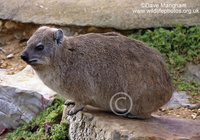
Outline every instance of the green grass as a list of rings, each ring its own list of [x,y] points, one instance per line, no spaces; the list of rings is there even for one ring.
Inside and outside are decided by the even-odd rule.
[[[198,64],[200,63],[200,26],[190,27],[187,26],[183,27],[182,24],[177,24],[175,28],[169,29],[159,28],[150,30],[150,29],[146,30],[140,29],[137,33],[129,35],[129,37],[137,39],[142,41],[161,52],[164,58],[171,75],[176,90],[182,90],[196,92],[200,92],[200,83],[198,83],[194,81],[186,80],[185,78],[181,77],[181,73],[184,72],[186,63],[187,62]]]
[[[28,123],[26,123],[21,127],[19,127],[15,132],[14,130],[13,134],[8,134],[7,136],[7,140],[19,140],[17,139],[24,140],[22,139],[29,140],[63,140],[68,139],[68,124],[65,122],[61,122],[62,114],[63,113],[64,101],[63,99],[56,97],[55,98],[53,104],[48,108],[41,112],[38,116]]]

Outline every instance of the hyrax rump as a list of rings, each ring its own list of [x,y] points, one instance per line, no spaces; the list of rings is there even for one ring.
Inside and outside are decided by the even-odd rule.
[[[67,37],[63,35],[63,31],[59,29],[47,27],[40,27],[27,42],[27,47],[21,56],[22,59],[32,66],[42,81],[49,87],[65,99],[70,99],[65,102],[66,105],[74,104],[74,107],[68,112],[69,116],[83,109],[85,105],[89,105],[100,108],[107,111],[111,111],[110,102],[111,98],[117,93],[122,92],[127,93],[131,99],[132,107],[129,113],[124,115],[128,117],[139,118],[149,118],[153,112],[163,105],[168,102],[172,95],[172,83],[169,72],[161,55],[158,51],[139,41],[124,36],[117,33],[92,33],[84,35],[80,35],[75,37]],[[125,106],[126,107],[129,102],[121,100],[121,102],[118,108]]]

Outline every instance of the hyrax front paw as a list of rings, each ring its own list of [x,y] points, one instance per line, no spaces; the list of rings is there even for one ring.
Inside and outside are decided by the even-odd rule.
[[[67,114],[69,115],[73,115],[77,113],[78,112],[83,110],[83,107],[78,109],[75,109],[74,107],[68,111]]]
[[[64,105],[69,106],[71,105],[75,105],[75,102],[71,100],[66,100],[64,104]]]
[[[79,104],[80,103],[75,103],[75,106],[67,111],[68,116],[69,115],[73,115],[82,110],[83,110],[83,109],[85,105]]]
[[[68,109],[67,114],[69,115],[73,115],[82,110],[83,110],[83,109],[85,105],[83,105],[79,103],[75,102],[71,100],[66,100],[64,104],[66,105]],[[68,107],[71,105],[73,105],[73,107]]]

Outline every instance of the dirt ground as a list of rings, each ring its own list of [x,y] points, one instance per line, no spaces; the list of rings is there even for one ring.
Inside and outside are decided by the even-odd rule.
[[[34,31],[39,27],[38,25],[30,24],[26,24],[26,27],[22,24],[18,23],[12,23],[14,22],[9,23],[8,21],[1,21],[0,19],[0,69],[5,69],[8,75],[9,74],[15,74],[20,71],[26,67],[26,63],[25,63],[21,60],[20,56],[23,50],[25,49],[27,41]],[[162,116],[171,116],[191,119],[200,120],[200,101],[195,99],[191,99],[193,103],[198,104],[196,108],[184,107],[170,108],[164,107],[158,111],[153,114],[156,114]]]
[[[6,21],[2,22],[1,20],[0,22],[0,68],[2,69],[6,69],[7,74],[14,74],[22,70],[26,65],[20,58],[20,56],[23,50],[25,49],[27,40],[28,40],[31,35],[37,28],[37,26],[31,24],[27,26],[23,26],[23,24]]]

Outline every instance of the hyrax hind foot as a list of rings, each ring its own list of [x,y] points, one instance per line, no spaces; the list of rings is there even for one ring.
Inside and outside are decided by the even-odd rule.
[[[68,110],[67,113],[69,115],[73,115],[82,110],[83,110],[84,106],[84,105],[73,102],[75,101],[68,100],[67,101],[66,100],[64,104],[68,106],[73,105],[74,105],[74,107]]]
[[[151,115],[143,117],[145,116],[142,117],[140,116],[133,115],[131,113],[120,115],[123,117],[133,119],[138,119],[143,120],[151,117]]]

